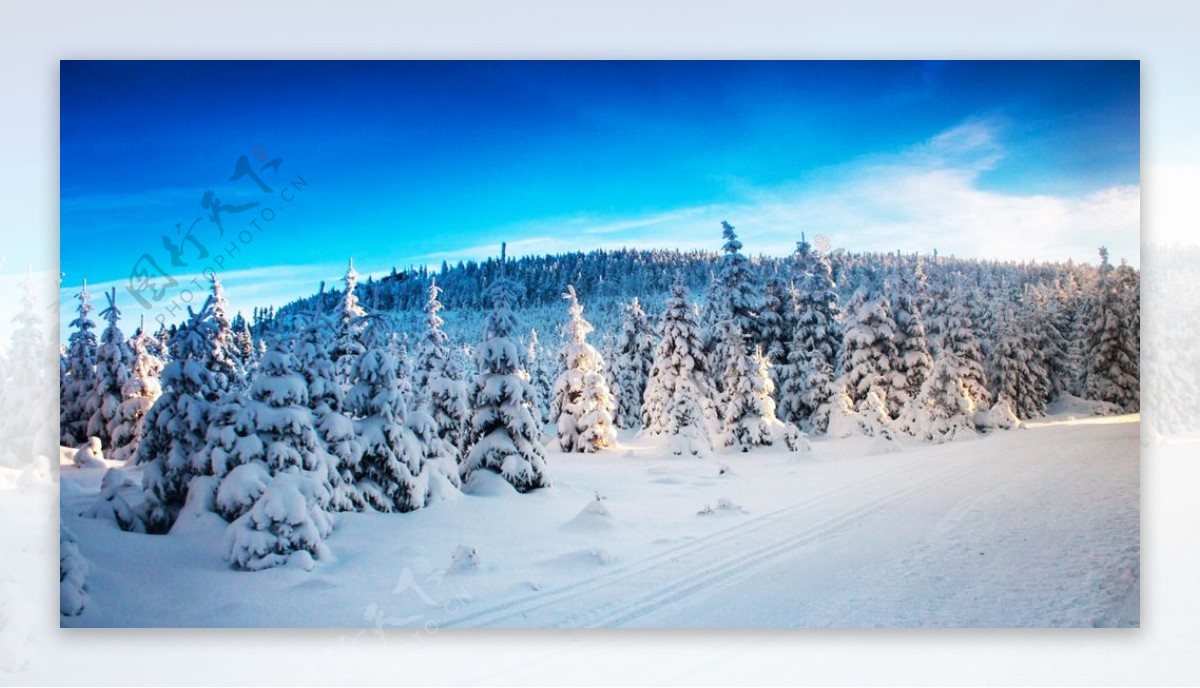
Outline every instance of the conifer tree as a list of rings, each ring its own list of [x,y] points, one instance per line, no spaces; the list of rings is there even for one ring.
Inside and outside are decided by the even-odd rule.
[[[1135,315],[1130,312],[1130,305],[1137,302],[1125,295],[1132,287],[1132,279],[1121,270],[1114,270],[1108,262],[1108,251],[1101,247],[1101,264],[1097,288],[1089,315],[1090,325],[1087,342],[1087,369],[1085,381],[1086,398],[1112,403],[1128,412],[1136,411],[1139,406],[1139,382],[1138,378],[1139,346],[1135,332]]]
[[[80,291],[75,295],[78,301],[77,316],[69,325],[75,330],[69,337],[66,355],[66,374],[61,378],[60,407],[61,443],[67,446],[77,446],[87,440],[87,428],[90,417],[86,407],[95,387],[95,371],[97,340],[94,332],[95,324],[91,317],[91,295],[84,280]]]
[[[164,365],[163,361],[150,353],[151,343],[156,339],[144,332],[144,328],[140,328],[132,341],[133,358],[128,378],[122,388],[122,400],[114,417],[110,422],[111,450],[107,456],[115,461],[130,461],[136,459],[145,428],[144,420],[148,412],[162,393],[160,379]]]
[[[642,406],[642,434],[646,436],[667,436],[671,439],[673,453],[700,454],[712,449],[708,425],[717,419],[712,406],[712,392],[708,378],[709,370],[693,308],[687,299],[687,288],[678,275],[663,317],[661,338],[657,346]]]
[[[425,328],[417,350],[417,363],[413,375],[414,385],[418,394],[418,406],[431,416],[436,428],[436,435],[453,447],[456,462],[461,462],[470,443],[470,418],[466,385],[463,378],[463,371],[443,329],[444,321],[439,314],[442,309],[439,297],[442,290],[431,279],[426,306]]]
[[[123,397],[123,389],[130,376],[129,366],[132,362],[132,353],[119,326],[120,312],[116,304],[116,287],[105,295],[108,305],[100,314],[107,324],[96,352],[95,382],[89,398],[85,405],[85,411],[90,414],[87,429],[87,437],[98,437],[105,449],[112,449],[114,445],[112,439],[110,428],[118,416]]]
[[[55,394],[50,384],[60,348],[50,343],[42,330],[40,313],[34,291],[34,280],[31,268],[22,287],[21,310],[11,319],[15,325],[9,341],[7,375],[4,379],[4,393],[0,395],[0,435],[7,443],[0,450],[0,465],[20,466],[38,456],[54,457],[59,441],[59,425],[55,415]]]
[[[655,341],[653,330],[638,300],[635,296],[629,304],[624,306],[621,330],[617,338],[613,377],[615,382],[617,403],[614,419],[615,426],[626,429],[636,427],[641,423],[642,400],[653,363]]]
[[[477,439],[468,456],[464,468],[464,481],[477,471],[491,471],[499,474],[520,493],[549,486],[544,451],[540,442],[541,424],[535,416],[534,397],[530,384],[519,376],[521,357],[514,335],[517,329],[517,320],[514,310],[520,291],[519,286],[504,275],[505,257],[502,249],[499,276],[488,288],[485,294],[492,302],[492,310],[484,322],[484,340],[476,352],[477,373],[471,391],[473,433]]]
[[[338,315],[336,339],[330,353],[334,368],[335,378],[342,386],[344,390],[348,390],[352,384],[357,360],[365,351],[362,338],[366,312],[360,304],[355,293],[359,275],[355,270],[351,259],[344,277],[345,288]]]
[[[616,441],[612,418],[614,404],[604,376],[604,360],[596,349],[587,342],[587,335],[595,329],[582,315],[583,308],[572,285],[568,286],[563,298],[568,301],[570,318],[563,330],[566,340],[559,355],[565,367],[555,384],[552,408],[558,411],[558,417],[553,419],[558,429],[558,442],[561,449],[568,452],[593,452],[614,446]]]

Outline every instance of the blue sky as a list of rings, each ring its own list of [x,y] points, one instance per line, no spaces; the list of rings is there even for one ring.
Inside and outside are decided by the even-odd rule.
[[[147,253],[179,282],[155,308],[162,308],[204,266],[219,268],[236,308],[283,301],[314,291],[320,279],[335,279],[349,256],[365,272],[493,255],[503,239],[519,254],[620,246],[720,247],[720,219],[737,225],[749,252],[784,254],[804,230],[849,250],[914,250],[992,258],[1094,261],[1098,244],[1137,265],[1139,230],[1139,64],[1123,62],[216,62],[63,62],[61,66],[61,259],[65,303],[83,277],[100,286],[125,285],[140,256]],[[210,189],[225,205],[260,205],[222,215],[223,235],[200,203]],[[271,193],[246,176],[228,182],[243,154]],[[210,254],[206,259],[175,230],[200,218],[192,233]],[[217,266],[213,261],[244,229],[254,236]],[[162,235],[183,247],[182,266],[171,266]],[[266,208],[277,215],[259,231],[248,223]],[[123,288],[117,297],[129,314],[140,311]],[[306,181],[284,200],[278,194],[298,177]]]

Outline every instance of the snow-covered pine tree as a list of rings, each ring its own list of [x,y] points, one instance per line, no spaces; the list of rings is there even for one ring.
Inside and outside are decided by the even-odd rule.
[[[362,453],[353,422],[343,410],[344,391],[338,379],[329,351],[333,325],[327,316],[310,313],[300,331],[293,353],[307,385],[308,407],[312,412],[317,434],[338,476],[338,480],[330,483],[330,508],[336,511],[360,510],[365,505],[355,488],[355,471]]]
[[[258,372],[249,389],[250,401],[237,421],[251,428],[263,444],[265,462],[272,475],[288,472],[301,472],[318,481],[331,496],[341,482],[335,459],[328,454],[318,434],[314,415],[309,406],[309,383],[301,372],[300,364],[289,349],[288,341],[283,336],[275,336],[269,344],[268,352],[260,362]]]
[[[484,321],[484,339],[475,354],[478,371],[471,388],[472,428],[477,441],[471,449],[464,466],[464,481],[477,471],[491,471],[499,474],[520,493],[550,485],[544,451],[540,442],[542,424],[535,417],[533,390],[519,374],[521,357],[514,335],[518,327],[514,310],[521,288],[504,274],[506,259],[502,248],[499,277],[484,292],[494,306]]]
[[[981,349],[974,330],[962,277],[958,275],[954,279],[944,309],[940,327],[942,352],[948,355],[947,370],[961,374],[961,382],[976,409],[985,410],[991,405],[991,396],[987,389]]]
[[[129,378],[132,353],[119,326],[120,311],[116,303],[116,287],[104,294],[109,304],[100,314],[107,324],[102,334],[96,353],[95,383],[84,409],[89,413],[87,436],[99,438],[107,453],[114,445],[110,430],[118,416],[124,396],[123,390]]]
[[[634,297],[628,305],[623,306],[621,329],[616,342],[616,354],[613,367],[613,376],[616,386],[617,407],[614,416],[614,422],[617,427],[629,429],[640,425],[642,401],[653,362],[655,341],[653,331],[637,297]]]
[[[1020,328],[1016,314],[1010,309],[1005,309],[996,322],[996,340],[993,350],[992,378],[989,382],[993,400],[1004,400],[1019,419],[1028,419],[1038,417],[1044,414],[1046,394],[1044,371],[1028,345],[1029,341]]]
[[[538,411],[537,416],[543,423],[549,422],[550,414],[550,400],[552,393],[554,381],[549,374],[545,361],[546,357],[542,354],[540,341],[536,328],[531,328],[530,335],[525,351],[522,368],[528,381],[533,388],[535,405]]]
[[[41,328],[41,317],[34,291],[34,279],[31,268],[22,289],[22,309],[11,319],[16,326],[12,331],[8,349],[7,376],[4,380],[4,393],[0,395],[0,431],[4,444],[0,450],[0,465],[21,466],[38,456],[54,457],[59,440],[59,427],[54,415],[55,394],[50,384],[59,347],[50,343]]]
[[[969,372],[962,359],[951,349],[946,349],[934,360],[934,367],[913,404],[908,407],[903,425],[910,434],[939,444],[954,439],[975,434],[975,415],[977,408],[974,400],[964,381]]]
[[[362,451],[357,470],[357,490],[366,503],[381,511],[411,511],[426,506],[428,494],[427,476],[423,476],[421,463],[423,452],[418,439],[408,427],[408,401],[402,393],[397,375],[397,365],[387,344],[388,338],[376,316],[366,332],[366,351],[358,357],[353,386],[345,399],[346,406],[355,419]]]
[[[670,438],[673,453],[698,455],[711,450],[712,445],[708,424],[716,422],[716,415],[712,408],[712,391],[708,377],[708,360],[705,356],[694,309],[687,299],[688,291],[681,276],[677,275],[662,320],[662,334],[656,350],[642,405],[642,436],[666,436]]]
[[[888,401],[901,379],[896,369],[899,355],[894,340],[896,328],[886,297],[872,291],[868,285],[862,285],[850,303],[855,307],[843,333],[844,339],[839,363],[840,375],[839,387],[843,387],[857,410],[872,416],[872,421],[865,426],[869,432],[886,428],[891,419]],[[882,402],[884,412],[880,415],[878,402]]]
[[[827,423],[827,413],[815,424],[809,418],[818,410],[809,400],[816,398],[829,398],[833,389],[818,390],[811,387],[812,381],[820,379],[823,371],[833,371],[836,367],[841,346],[841,335],[838,324],[838,293],[828,258],[822,253],[816,252],[803,235],[793,255],[797,282],[791,292],[795,310],[795,326],[785,362],[779,372],[779,396],[778,413],[781,420],[807,425],[816,432]],[[817,365],[809,359],[814,350],[824,359],[824,365]]]
[[[808,409],[812,409],[805,423],[808,430],[815,433],[824,433],[829,427],[832,398],[835,392],[835,372],[819,349],[814,349],[808,352],[808,357],[798,365],[799,377],[803,382],[801,402]],[[844,396],[844,391],[839,392]]]
[[[772,445],[775,438],[776,429],[783,427],[775,415],[775,403],[771,396],[775,390],[769,374],[770,364],[758,347],[753,354],[747,353],[745,342],[738,338],[733,341],[728,349],[729,358],[724,370],[725,408],[721,416],[723,420],[722,446],[737,448],[744,452],[755,446]]]
[[[896,361],[896,375],[893,379],[892,393],[887,400],[889,412],[894,419],[901,418],[905,407],[916,397],[932,369],[933,362],[927,341],[922,308],[923,294],[926,284],[923,262],[918,261],[911,274],[906,273],[897,280],[897,286],[892,297],[893,311],[897,327],[895,340],[898,354]]]
[[[1137,304],[1122,293],[1132,281],[1127,276],[1123,282],[1122,275],[1109,264],[1107,248],[1100,248],[1101,262],[1097,287],[1089,314],[1090,325],[1087,342],[1087,368],[1084,391],[1087,398],[1112,403],[1127,411],[1137,411],[1139,400],[1138,362],[1140,354],[1136,336],[1130,334],[1135,314],[1130,312],[1130,303]]]
[[[332,531],[333,519],[328,510],[330,495],[320,481],[307,474],[281,473],[274,476],[248,510],[227,527],[223,543],[226,558],[234,568],[255,571],[286,564],[296,556],[302,568],[310,571],[314,565],[313,560],[328,557],[328,550],[323,541]]]
[[[565,452],[593,452],[614,446],[616,441],[612,417],[614,405],[604,374],[604,360],[596,349],[587,342],[587,335],[593,331],[593,326],[582,317],[583,308],[572,285],[568,285],[563,297],[568,303],[569,320],[563,329],[566,340],[559,354],[565,368],[555,383],[552,408],[558,410],[559,416],[553,419],[558,429],[558,445]]]
[[[334,367],[335,377],[344,390],[348,390],[352,384],[358,359],[365,351],[362,339],[366,310],[361,306],[355,293],[359,276],[350,260],[344,279],[345,289],[338,314],[337,335],[330,353]]]
[[[86,407],[95,387],[95,368],[97,344],[94,321],[90,317],[93,310],[91,295],[87,290],[87,284],[85,279],[75,298],[79,301],[76,318],[69,323],[74,330],[68,340],[66,356],[66,375],[62,377],[60,384],[60,408],[61,444],[73,447],[87,441],[86,431],[90,417]]]
[[[188,484],[194,476],[211,475],[212,467],[205,451],[210,408],[224,394],[215,378],[212,361],[216,354],[213,334],[216,328],[212,312],[213,297],[209,296],[199,310],[189,309],[189,318],[178,327],[170,343],[175,355],[164,369],[161,380],[163,393],[145,415],[142,441],[138,449],[137,462],[144,465],[143,483],[160,504],[161,508],[148,525],[148,529],[166,531],[185,502]]]
[[[730,358],[730,347],[735,346],[736,340],[741,339],[753,346],[761,344],[762,336],[758,319],[764,305],[764,297],[756,282],[749,259],[741,252],[743,245],[736,235],[735,228],[726,221],[722,221],[723,255],[718,265],[714,287],[709,296],[715,303],[712,312],[716,318],[709,355],[709,369],[721,370]],[[714,386],[719,395],[724,395],[723,379],[716,377]],[[724,407],[723,397],[718,402],[718,416]]]
[[[437,436],[452,445],[457,460],[460,464],[470,444],[470,418],[466,385],[458,359],[443,328],[444,322],[439,314],[443,307],[438,298],[442,290],[431,279],[426,306],[425,328],[417,350],[417,361],[413,376],[414,384],[418,394],[418,406],[431,416],[435,424]]]
[[[211,359],[212,369],[219,388],[223,391],[236,391],[244,390],[248,381],[248,373],[242,364],[242,356],[237,343],[231,321],[228,315],[228,304],[221,281],[214,271],[210,278],[210,286],[213,298],[212,318],[213,322],[212,338],[215,350],[214,355]]]
[[[147,334],[143,327],[139,329],[132,341],[133,358],[128,377],[122,388],[122,399],[109,426],[111,445],[108,457],[116,461],[130,461],[136,459],[141,440],[145,431],[144,417],[162,393],[160,379],[164,366],[163,361],[149,352],[155,338]]]

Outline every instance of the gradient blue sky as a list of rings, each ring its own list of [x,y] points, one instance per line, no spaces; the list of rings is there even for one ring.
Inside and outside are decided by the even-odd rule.
[[[749,252],[780,254],[790,250],[801,231],[824,234],[846,250],[928,250],[990,258],[1094,261],[1098,244],[1137,265],[1139,230],[1139,64],[1129,62],[62,62],[61,67],[61,257],[64,304],[80,282],[123,285],[139,256],[148,251],[165,267],[170,264],[160,237],[204,214],[199,201],[211,189],[226,203],[262,202],[259,209],[225,216],[226,236],[205,219],[195,226],[198,238],[216,252],[262,207],[279,208],[279,216],[222,267],[234,307],[281,302],[314,291],[320,279],[335,279],[350,255],[363,272],[493,255],[503,239],[519,254],[619,246],[720,247],[720,219],[737,225]],[[228,182],[238,156],[265,152],[284,161],[261,176],[275,190],[298,174],[310,183],[290,204],[244,180]],[[120,294],[127,311],[135,311],[131,296]]]

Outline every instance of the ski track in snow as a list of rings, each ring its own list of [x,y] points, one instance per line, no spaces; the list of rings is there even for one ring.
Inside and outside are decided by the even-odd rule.
[[[94,497],[101,471],[64,471],[64,516],[93,563],[91,608],[65,625],[223,625],[371,626],[363,608],[377,614],[375,636],[385,627],[622,627],[1137,626],[1140,620],[1138,417],[1054,419],[1019,430],[937,446],[907,443],[900,452],[875,455],[871,441],[819,440],[811,456],[796,457],[777,450],[699,460],[665,456],[652,445],[627,437],[622,450],[608,455],[550,455],[557,486],[535,493],[464,497],[410,514],[347,514],[328,542],[335,555],[310,574],[290,567],[250,574],[228,570],[215,544],[224,525],[215,516],[184,533],[162,537],[119,533],[113,524],[75,517]],[[481,562],[476,570],[436,572],[460,543],[478,549]],[[397,592],[397,573],[414,569],[427,597]],[[700,516],[696,509],[724,497],[743,507]],[[601,516],[578,511],[602,493],[607,501]],[[454,588],[462,594],[461,604],[447,605]]]

